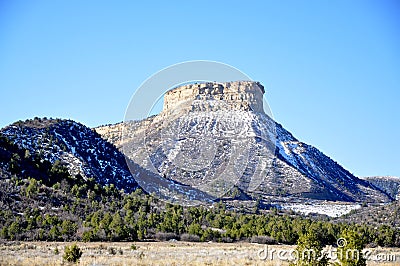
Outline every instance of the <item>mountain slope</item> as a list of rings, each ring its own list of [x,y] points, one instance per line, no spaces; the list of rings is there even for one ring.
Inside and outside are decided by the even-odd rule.
[[[94,128],[104,139],[112,143],[133,161],[152,172],[187,185],[198,187],[212,194],[212,189],[220,190],[216,181],[221,175],[228,186],[233,186],[254,199],[274,200],[279,199],[283,201],[298,199],[311,199],[356,202],[387,202],[393,199],[377,186],[356,177],[314,147],[299,141],[289,132],[261,111],[260,92],[264,92],[263,88],[259,89],[260,83],[242,82],[190,84],[182,86],[167,92],[164,101],[164,110],[158,115],[139,121],[131,121]],[[250,107],[252,102],[256,104],[257,110]],[[207,186],[201,186],[206,182]]]
[[[128,192],[133,190],[138,186],[125,163],[125,157],[111,144],[105,141],[95,132],[83,125],[70,120],[35,119],[15,123],[1,130],[1,133],[11,142],[23,149],[28,153],[43,158],[51,163],[59,162],[67,168],[69,173],[73,176],[80,176],[84,179],[94,178],[95,181],[103,185],[109,184],[113,184],[120,189],[125,188]]]
[[[291,133],[284,129],[281,125],[277,124],[277,148],[276,152],[278,159],[292,166],[297,172],[306,175],[315,184],[315,188],[308,193],[307,197],[351,201],[360,201],[383,202],[392,200],[386,194],[378,188],[363,180],[356,177],[337,163],[314,147],[299,141],[293,137]]]
[[[363,177],[363,179],[373,184],[384,191],[393,198],[399,200],[400,200],[400,179],[399,177],[385,176],[376,176],[374,177]]]
[[[144,178],[152,185],[145,190],[150,193],[160,194],[159,187],[157,184],[163,184],[164,187],[168,187],[172,194],[177,193],[184,196],[178,200],[183,201],[188,199],[193,200],[210,201],[211,199],[206,193],[178,183],[172,180],[166,180],[131,161],[126,159],[124,155],[110,143],[106,141],[97,133],[93,130],[79,123],[69,120],[35,118],[24,122],[20,121],[2,129],[0,133],[6,138],[8,142],[34,157],[39,158],[43,161],[47,161],[50,166],[54,164],[63,166],[68,170],[66,174],[88,182],[93,179],[97,183],[101,185],[113,185],[118,189],[122,189],[129,193],[139,187],[135,179],[139,176]],[[0,163],[4,164],[2,176],[10,176],[9,166],[10,157],[6,155]],[[19,178],[27,178],[28,169],[25,165],[13,173]],[[30,177],[36,177],[40,180],[47,179],[47,171],[37,173]],[[7,153],[7,147],[3,149]]]
[[[390,198],[378,188],[371,184],[354,176],[338,164],[314,147],[298,141],[287,131],[278,124],[277,125],[276,157],[273,162],[273,171],[267,173],[264,180],[255,193],[248,193],[253,195],[257,194],[262,196],[275,198],[280,197],[295,197],[327,200],[381,202],[390,201]],[[127,139],[122,140],[122,130],[129,130],[132,137],[130,140],[132,154],[128,156],[143,167],[152,170],[153,168],[152,162],[147,156],[146,147],[142,142],[149,122],[155,118],[150,118],[142,121],[128,122],[95,128],[106,140],[114,143],[123,152],[123,144],[126,145]]]

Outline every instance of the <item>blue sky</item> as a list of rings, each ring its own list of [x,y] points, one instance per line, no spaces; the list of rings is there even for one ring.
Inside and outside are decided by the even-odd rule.
[[[17,120],[40,116],[70,118],[91,126],[122,121],[129,100],[136,88],[151,75],[169,65],[189,60],[211,60],[226,63],[239,69],[266,87],[268,101],[276,120],[301,140],[315,146],[358,176],[385,175],[400,175],[400,125],[399,121],[400,77],[400,1],[376,1],[196,1],[137,1],[7,1],[0,1],[0,128]]]

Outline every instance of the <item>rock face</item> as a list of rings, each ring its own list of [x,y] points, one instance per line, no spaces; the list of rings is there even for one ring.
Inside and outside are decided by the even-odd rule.
[[[382,202],[390,201],[391,197],[379,188],[354,176],[338,164],[315,148],[299,141],[289,132],[263,112],[263,98],[264,88],[259,82],[240,81],[236,82],[191,84],[176,88],[166,93],[164,100],[164,109],[160,114],[140,121],[127,121],[116,125],[101,127],[94,129],[107,140],[113,143],[131,160],[167,180],[173,180],[181,184],[199,189],[214,197],[245,198],[259,199],[269,201],[277,199],[294,201],[304,199],[351,201]]]
[[[193,110],[204,111],[204,112],[222,110],[238,110],[251,111],[259,113],[263,112],[263,94],[265,93],[264,88],[259,82],[239,81],[237,82],[215,83],[210,82],[197,84],[190,84],[178,87],[167,92],[164,97],[164,104],[163,113],[169,114],[175,109],[188,104],[192,105]],[[223,101],[226,105],[214,105],[214,101]]]

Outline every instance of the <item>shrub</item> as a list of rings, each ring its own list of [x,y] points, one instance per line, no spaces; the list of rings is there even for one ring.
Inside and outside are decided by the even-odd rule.
[[[266,244],[275,244],[277,243],[275,239],[269,236],[254,236],[252,237],[251,237],[250,241],[251,243]]]
[[[87,242],[93,241],[95,239],[95,235],[93,231],[91,230],[87,230],[89,231],[84,231],[82,235],[82,241]]]
[[[200,241],[200,237],[198,235],[190,234],[183,234],[180,236],[180,240],[182,241],[193,242],[198,242]]]
[[[65,249],[63,257],[64,260],[68,262],[72,262],[74,263],[78,262],[82,255],[82,252],[79,247],[75,244],[74,244],[70,246],[66,246]]]
[[[233,241],[233,239],[228,236],[224,237],[222,237],[221,240],[221,242],[226,243],[232,243]]]
[[[158,240],[163,241],[167,241],[173,239],[178,239],[178,236],[176,234],[172,233],[165,233],[159,232],[155,234],[155,238]]]
[[[117,252],[116,251],[114,247],[109,247],[108,249],[108,253],[111,255],[116,255]]]

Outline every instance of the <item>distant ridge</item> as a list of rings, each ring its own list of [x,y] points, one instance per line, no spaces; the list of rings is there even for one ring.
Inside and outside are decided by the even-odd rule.
[[[370,177],[363,177],[361,178],[373,184],[384,191],[393,198],[397,200],[400,200],[400,177],[390,176],[374,176]]]

